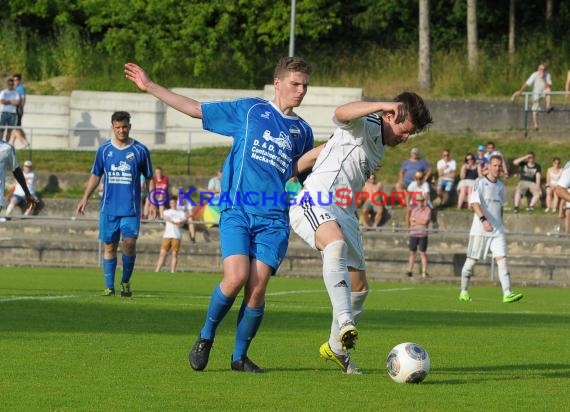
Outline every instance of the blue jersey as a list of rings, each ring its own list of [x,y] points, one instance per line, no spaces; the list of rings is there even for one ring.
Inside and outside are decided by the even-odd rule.
[[[210,131],[233,138],[233,146],[222,168],[222,189],[219,206],[221,210],[232,208],[243,208],[247,213],[267,217],[278,217],[287,216],[288,202],[284,188],[285,184],[292,174],[293,165],[302,155],[313,147],[313,133],[308,123],[298,116],[286,116],[271,102],[258,98],[246,98],[229,101],[202,103],[203,128]]]
[[[100,208],[102,214],[117,216],[141,216],[141,175],[148,179],[152,179],[153,171],[149,150],[146,146],[135,140],[127,147],[119,148],[112,144],[112,140],[108,140],[98,148],[91,173],[100,177],[104,176],[104,188]]]

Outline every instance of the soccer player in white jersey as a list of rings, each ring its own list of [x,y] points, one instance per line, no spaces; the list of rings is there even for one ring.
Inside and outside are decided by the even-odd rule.
[[[333,309],[331,330],[329,340],[319,347],[322,359],[334,361],[345,373],[360,374],[359,370],[350,359],[349,350],[354,346],[358,333],[356,325],[361,314],[368,291],[361,234],[357,218],[355,201],[346,202],[346,195],[360,191],[370,174],[374,172],[385,153],[385,146],[393,147],[406,141],[411,134],[423,130],[432,120],[429,112],[420,96],[414,93],[405,92],[396,97],[393,102],[352,102],[338,107],[335,111],[334,120],[338,127],[319,155],[311,173],[307,178],[290,211],[291,225],[295,232],[313,248],[321,251],[323,262],[323,278]],[[334,194],[341,190],[343,199],[336,199]]]
[[[503,157],[498,155],[492,155],[487,167],[488,173],[476,180],[469,201],[474,213],[467,250],[467,257],[461,272],[461,291],[459,297],[460,301],[472,301],[468,290],[474,266],[479,259],[485,258],[490,249],[497,264],[499,279],[503,293],[503,303],[511,303],[522,299],[523,294],[511,291],[510,275],[507,265],[507,248],[502,217],[504,198],[504,184],[500,179]]]
[[[284,57],[276,65],[274,80],[275,97],[272,101],[256,98],[246,98],[229,101],[204,103],[172,92],[152,81],[142,68],[132,63],[125,64],[125,76],[143,90],[148,92],[172,107],[192,117],[202,119],[203,129],[233,138],[232,148],[223,165],[221,191],[218,205],[221,211],[220,222],[220,237],[223,266],[223,279],[213,290],[204,324],[189,354],[190,367],[201,372],[207,365],[217,328],[231,307],[240,291],[245,289],[237,323],[234,350],[231,356],[230,369],[242,372],[264,372],[246,354],[260,326],[265,312],[265,293],[271,275],[275,273],[286,253],[290,230],[288,215],[288,203],[278,199],[284,192],[285,183],[294,174],[305,169],[297,161],[314,146],[312,128],[293,111],[302,103],[308,89],[311,67],[305,60],[297,57]]]

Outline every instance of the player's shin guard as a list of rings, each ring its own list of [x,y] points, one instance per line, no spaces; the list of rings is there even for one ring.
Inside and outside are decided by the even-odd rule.
[[[369,292],[368,289],[364,291],[356,292],[351,292],[352,313],[353,317],[354,323],[357,324],[364,309],[364,303],[366,299]]]
[[[121,282],[124,283],[129,283],[131,277],[134,270],[135,263],[136,259],[136,255],[131,255],[133,256],[123,254],[122,257],[122,266],[123,264],[122,273],[122,278]]]
[[[476,260],[469,257],[467,257],[461,272],[461,290],[463,291],[467,291],[469,287],[470,281],[470,276],[471,278],[473,272],[473,268],[476,263]]]
[[[502,289],[505,296],[511,292],[510,273],[508,272],[507,261],[506,257],[504,258],[496,260],[497,264],[499,280],[501,284]]]
[[[232,362],[246,357],[247,351],[261,324],[264,313],[264,305],[259,307],[251,308],[247,307],[244,301],[240,310],[241,316],[238,317],[235,346],[234,347],[234,351],[232,355]]]
[[[350,293],[350,279],[346,262],[347,246],[344,240],[338,240],[327,245],[322,252],[323,264],[323,279],[333,308],[333,312],[336,316],[336,321],[341,324],[348,320],[352,320],[352,315]]]
[[[117,257],[110,259],[103,259],[103,269],[106,286],[109,289],[114,289],[114,283],[117,264]]]
[[[211,296],[206,317],[205,323],[200,333],[200,337],[206,339],[213,340],[215,336],[216,328],[223,319],[234,303],[235,297],[230,297],[226,296],[222,293],[219,283],[214,289]]]

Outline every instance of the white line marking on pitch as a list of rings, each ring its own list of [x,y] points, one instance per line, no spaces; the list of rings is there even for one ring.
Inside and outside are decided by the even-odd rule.
[[[30,300],[51,300],[62,299],[77,298],[83,295],[71,295],[41,296],[9,296],[0,298],[0,303],[5,302],[15,301]]]
[[[265,295],[272,296],[277,296],[297,294],[305,294],[316,293],[327,292],[324,288],[323,289],[311,290],[295,290],[291,291],[269,292]],[[414,289],[412,288],[393,288],[391,289],[383,289],[373,290],[374,293],[379,292],[386,292],[405,291]]]

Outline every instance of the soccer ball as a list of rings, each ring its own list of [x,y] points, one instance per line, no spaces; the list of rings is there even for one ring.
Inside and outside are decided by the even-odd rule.
[[[426,350],[416,343],[406,342],[398,345],[393,348],[388,355],[386,363],[387,372],[392,379],[398,383],[420,383],[425,379],[429,372],[430,368],[430,359]]]

